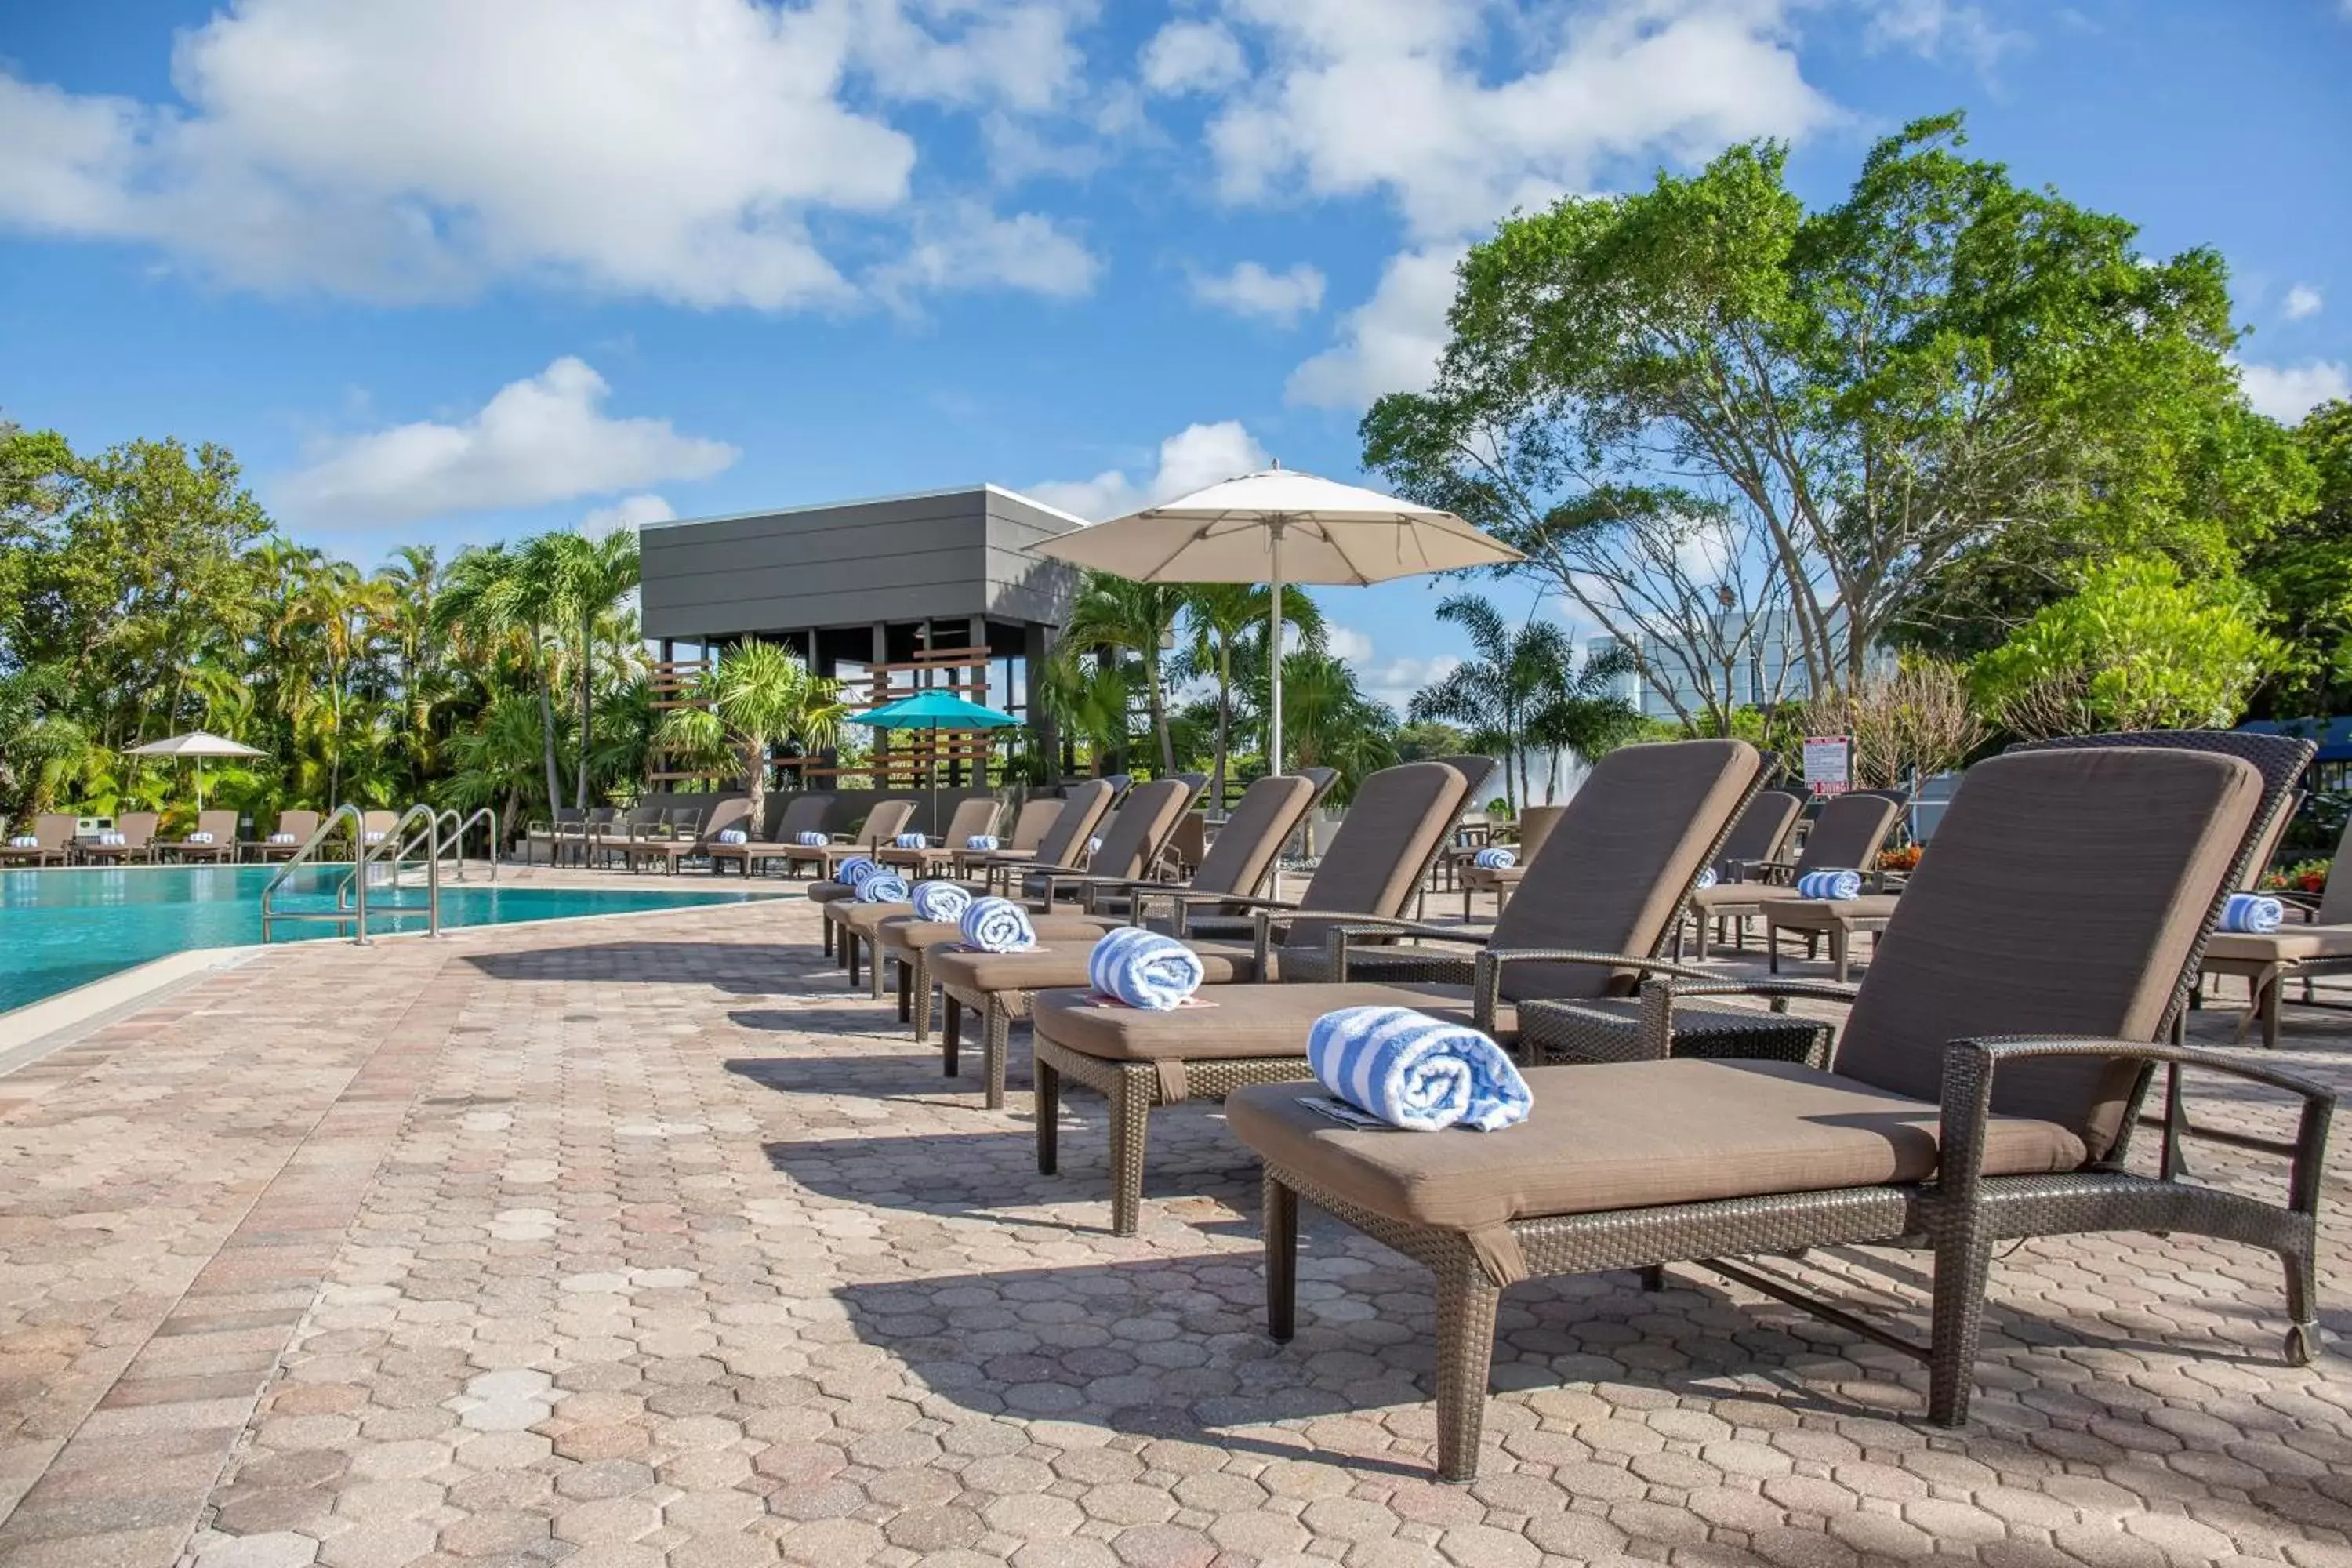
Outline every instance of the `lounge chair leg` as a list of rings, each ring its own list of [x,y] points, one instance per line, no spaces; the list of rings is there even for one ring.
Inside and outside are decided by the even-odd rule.
[[[877,937],[866,944],[870,974],[869,999],[877,1001],[883,999],[886,984],[885,963],[882,949]]]
[[[897,990],[898,1019],[903,1023],[911,1021],[911,966],[903,961],[897,966]],[[878,968],[881,962],[881,955],[877,950],[876,960]]]
[[[1296,1193],[1268,1173],[1263,1182],[1262,1217],[1267,1293],[1267,1327],[1270,1337],[1278,1342],[1287,1342],[1295,1336],[1297,1218]]]
[[[1058,1169],[1058,1135],[1060,1107],[1059,1071],[1039,1056],[1034,1061],[1034,1090],[1035,1147],[1038,1172],[1043,1174],[1055,1174]]]
[[[1849,979],[1849,933],[1842,927],[1832,929],[1828,934],[1835,983],[1842,984],[1847,984]]]
[[[1666,1289],[1666,1275],[1664,1266],[1644,1266],[1638,1272],[1642,1289],[1646,1293],[1655,1293]]]
[[[985,1106],[992,1110],[1003,1109],[1005,1103],[1010,1024],[1009,1011],[1000,999],[1000,994],[992,993],[983,1010],[983,1029],[982,1043],[985,1076]]]
[[[1932,1297],[1929,1420],[1935,1425],[1955,1428],[1966,1425],[1980,1336],[1991,1243],[1979,1222],[1947,1201],[1935,1226],[1935,1273]]]
[[[960,1055],[962,1009],[961,1002],[951,992],[945,994],[942,1041],[944,1075],[950,1078],[960,1076]]]
[[[1467,1246],[1437,1277],[1437,1345],[1436,1386],[1439,1479],[1449,1482],[1467,1482],[1475,1479],[1488,1391],[1499,1289],[1488,1279]]]
[[[2266,1049],[2275,1051],[2279,1047],[2281,1021],[2280,1016],[2284,974],[2273,974],[2269,979],[2263,996],[2263,1043]]]
[[[2288,1365],[2307,1366],[2316,1360],[2322,1349],[2316,1306],[2317,1300],[2314,1255],[2307,1247],[2297,1251],[2279,1253],[2285,1270],[2285,1285],[2290,1328],[2284,1342],[2284,1355]]]
[[[1139,1231],[1150,1098],[1136,1083],[1136,1075],[1122,1073],[1109,1095],[1110,1157],[1112,1182],[1112,1233],[1119,1237],[1132,1237]]]
[[[1780,973],[1779,961],[1778,931],[1768,923],[1766,934],[1766,944],[1769,972],[1774,974]],[[1741,945],[1744,950],[1744,921]]]
[[[919,953],[910,952],[903,961],[909,976],[912,994],[912,1023],[914,1037],[918,1044],[928,1043],[932,1021],[933,994],[927,966]]]
[[[823,918],[821,913],[821,935],[822,952],[828,960],[835,956],[833,922]]]
[[[837,939],[842,945],[842,962],[846,973],[846,984],[854,989],[859,980],[859,943],[855,931],[845,923],[838,928]]]

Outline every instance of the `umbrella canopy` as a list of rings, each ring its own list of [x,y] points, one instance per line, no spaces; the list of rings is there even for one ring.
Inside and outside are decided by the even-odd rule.
[[[200,812],[204,805],[204,759],[216,757],[258,757],[266,754],[262,751],[209,732],[199,731],[187,732],[127,749],[126,754],[140,756],[192,757],[197,759],[197,804]]]
[[[989,729],[1018,725],[1022,721],[1013,715],[970,701],[945,691],[930,689],[849,718],[850,722],[882,729]]]
[[[1264,583],[1273,586],[1268,769],[1278,773],[1282,766],[1280,625],[1283,586],[1289,583],[1360,586],[1399,577],[1516,562],[1522,554],[1451,513],[1277,466],[1033,545],[1034,552],[1138,581]]]

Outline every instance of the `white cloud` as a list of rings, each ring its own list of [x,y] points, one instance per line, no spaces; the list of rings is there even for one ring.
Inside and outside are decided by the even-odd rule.
[[[1268,466],[1269,456],[1237,420],[1193,425],[1160,442],[1156,470],[1139,480],[1118,469],[1106,470],[1087,480],[1044,482],[1027,487],[1026,492],[1037,500],[1091,521],[1104,521]]]
[[[1414,695],[1458,668],[1463,661],[1456,656],[1381,658],[1374,637],[1359,630],[1334,623],[1326,625],[1327,648],[1333,656],[1354,667],[1360,689],[1389,705],[1401,716],[1405,714]]]
[[[702,479],[731,466],[740,453],[726,443],[680,435],[666,418],[613,418],[601,412],[609,386],[586,363],[567,355],[536,376],[505,385],[475,415],[458,424],[423,421],[324,443],[309,466],[287,477],[274,489],[278,508],[299,521],[323,526],[360,527],[460,512],[532,506],[628,489],[656,482]],[[620,502],[616,513],[658,499],[640,496]]]
[[[634,533],[644,527],[675,520],[677,514],[668,501],[658,494],[643,493],[625,496],[611,505],[591,510],[581,521],[579,531],[594,539],[623,529]]]
[[[1703,156],[1733,141],[1761,135],[1799,136],[1836,118],[1832,105],[1803,79],[1776,0],[1626,0],[1529,19],[1512,35],[1532,64],[1522,75],[1490,77],[1493,8],[1479,0],[1223,0],[1224,16],[1261,38],[1270,66],[1224,104],[1208,129],[1223,193],[1235,202],[1263,201],[1294,192],[1318,196],[1386,195],[1420,239],[1454,237],[1486,226],[1508,210],[1590,186],[1604,166],[1638,156]]]
[[[1926,58],[1936,58],[1949,53],[1964,56],[1980,70],[1990,69],[2003,54],[2026,43],[2025,35],[1998,26],[1979,5],[1951,0],[1879,0],[1873,9],[1864,33],[1864,46],[1872,49],[1902,48]]]
[[[966,291],[994,288],[1013,289],[1057,298],[1072,298],[1091,290],[1101,265],[1082,241],[1047,217],[1029,212],[1002,218],[977,203],[963,203],[918,223],[915,242],[906,256],[874,270],[867,280],[877,298],[904,310],[916,291]]]
[[[2287,321],[2302,320],[2319,313],[2324,306],[2324,297],[2321,290],[2314,285],[2298,283],[2290,288],[2283,301],[2283,314]],[[2352,5],[2352,0],[2347,0],[2347,5]]]
[[[1245,79],[1248,68],[1241,45],[1229,29],[1217,22],[1178,21],[1164,26],[1148,43],[1140,58],[1140,72],[1144,86],[1156,92],[1220,91]]]
[[[1342,318],[1337,344],[1299,365],[1288,379],[1287,396],[1294,402],[1339,408],[1361,408],[1386,393],[1422,390],[1428,385],[1448,337],[1446,318],[1455,292],[1455,269],[1467,247],[1457,245],[1404,251],[1391,258],[1370,300]]]
[[[1298,264],[1281,273],[1273,273],[1256,261],[1244,261],[1224,276],[1195,276],[1192,287],[1195,300],[1247,317],[1257,317],[1288,327],[1320,307],[1327,283],[1322,272],[1308,264]]]
[[[0,226],[152,245],[227,283],[267,289],[321,289],[392,301],[463,298],[499,279],[555,279],[597,292],[650,296],[692,306],[777,309],[845,301],[856,292],[811,231],[859,220],[894,231],[920,209],[912,183],[918,148],[869,101],[918,101],[1003,115],[1053,109],[1082,72],[1069,33],[1093,0],[1012,0],[981,8],[938,0],[819,0],[785,7],[745,0],[245,0],[177,39],[171,104],[78,95],[0,74]],[[1003,268],[999,279],[1023,287],[1021,268]]]
[[[2242,363],[2239,367],[2243,389],[2253,410],[2285,423],[2296,422],[2319,404],[2352,396],[2352,374],[2343,363],[2316,361],[2302,366],[2269,366]]]
[[[1327,648],[1333,656],[1349,664],[1363,665],[1370,663],[1375,650],[1373,639],[1367,634],[1339,624],[1326,624]]]

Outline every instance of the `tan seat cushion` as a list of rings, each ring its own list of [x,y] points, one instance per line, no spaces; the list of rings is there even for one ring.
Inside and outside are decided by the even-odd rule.
[[[1793,1063],[1670,1060],[1534,1068],[1526,1073],[1535,1107],[1526,1122],[1496,1133],[1355,1131],[1301,1104],[1299,1085],[1243,1089],[1226,1100],[1232,1131],[1262,1157],[1334,1194],[1391,1218],[1449,1229],[1477,1230],[1520,1219],[1925,1180],[1937,1168],[1938,1107]],[[1988,1128],[1985,1173],[1999,1175],[2064,1172],[2084,1163],[2085,1146],[2073,1132],[2050,1122],[1996,1117]]]
[[[961,941],[961,930],[957,923],[923,921],[911,917],[906,906],[897,906],[891,917],[879,923],[873,933],[886,951],[909,952]],[[1031,916],[1031,927],[1041,942],[1062,941],[1089,941],[1119,922],[1077,913]]]
[[[855,889],[846,884],[827,880],[812,883],[805,890],[809,900],[822,903],[833,902],[854,896]]]
[[[861,936],[869,936],[887,919],[911,917],[912,904],[901,901],[868,903],[856,902],[854,899],[845,900],[832,900],[832,907],[825,911],[825,918],[857,931]]]
[[[2352,926],[2288,926],[2270,934],[2216,932],[2210,940],[2203,957],[2208,961],[2221,960],[2257,963],[2305,962],[2315,959],[2352,957]]]
[[[1792,887],[1763,882],[1724,883],[1694,889],[1690,896],[1690,906],[1694,912],[1705,915],[1722,909],[1759,906],[1768,902],[1798,901],[1798,894]]]
[[[1036,997],[1033,1017],[1039,1035],[1080,1054],[1113,1060],[1165,1060],[1304,1057],[1308,1029],[1325,1013],[1358,1005],[1410,1006],[1467,1025],[1473,1009],[1467,987],[1351,983],[1241,985],[1200,998],[1204,1005],[1159,1013],[1093,1003],[1087,990],[1057,990]],[[1248,960],[1249,944],[1195,942],[1196,951],[1230,953],[1237,963]],[[1507,1009],[1501,1026],[1515,1027],[1513,1010]]]
[[[1781,925],[1825,929],[1840,921],[1885,921],[1893,915],[1899,894],[1866,894],[1852,900],[1773,900],[1766,912],[1770,920]]]
[[[1033,992],[1089,985],[1088,965],[1095,941],[1090,937],[1077,940],[1041,939],[1039,947],[1022,953],[984,953],[945,943],[930,949],[928,971],[942,984],[970,993]],[[1202,963],[1206,986],[1245,984],[1258,978],[1252,944],[1202,943],[1193,945]]]

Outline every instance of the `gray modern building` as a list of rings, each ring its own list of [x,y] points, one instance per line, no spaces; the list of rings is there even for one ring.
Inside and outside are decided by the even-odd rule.
[[[728,644],[755,638],[793,647],[819,674],[866,684],[850,695],[877,702],[935,686],[1027,718],[1045,754],[1055,748],[1046,717],[1031,703],[1026,674],[1045,658],[1068,610],[1077,574],[1063,564],[1029,553],[1029,546],[1079,527],[1085,521],[1002,488],[985,486],[648,525],[641,532],[643,633],[661,646],[656,685],[675,692]],[[953,763],[970,747],[960,745],[942,756]]]

